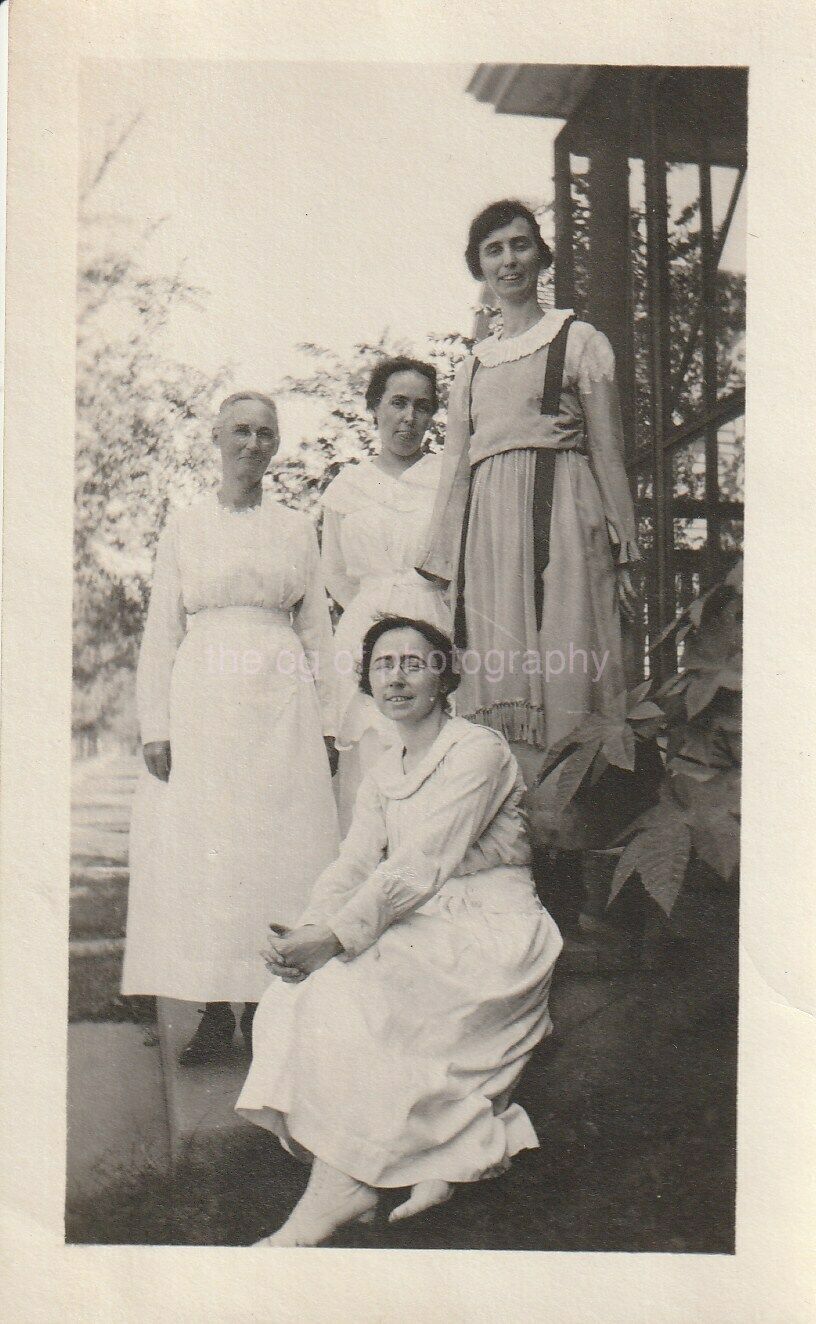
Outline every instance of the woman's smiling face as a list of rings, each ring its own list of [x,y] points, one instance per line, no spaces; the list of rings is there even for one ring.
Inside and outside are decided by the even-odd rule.
[[[510,223],[491,232],[479,245],[479,258],[483,277],[497,298],[509,302],[523,302],[536,292],[542,261],[538,245],[527,220],[522,217],[515,217]]]
[[[382,635],[374,647],[369,664],[369,682],[375,703],[382,714],[394,721],[412,723],[422,721],[444,702],[445,694],[441,678],[445,660],[438,650],[417,630],[405,628],[390,630]]]

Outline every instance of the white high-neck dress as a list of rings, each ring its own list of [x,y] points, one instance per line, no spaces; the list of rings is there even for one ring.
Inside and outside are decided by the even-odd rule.
[[[449,634],[451,625],[446,595],[413,568],[425,541],[441,470],[441,458],[428,454],[399,476],[389,475],[371,461],[346,466],[323,492],[322,569],[327,592],[344,609],[335,634],[335,665],[337,674],[339,771],[337,778],[341,831],[348,830],[360,779],[393,741],[392,724],[380,715],[372,699],[359,690],[357,667],[364,634],[379,614],[388,614],[423,619]]]
[[[514,1153],[539,1143],[527,1113],[510,1097],[532,1050],[552,1029],[547,1005],[553,968],[562,946],[558,929],[535,895],[520,803],[524,788],[506,740],[495,732],[455,718],[447,722],[423,760],[409,774],[402,771],[402,749],[392,746],[362,782],[351,828],[336,860],[319,879],[302,923],[326,923],[343,943],[344,953],[296,985],[274,979],[255,1014],[253,1063],[236,1107],[246,1118],[274,1132],[296,1157],[313,1156],[374,1187],[401,1187],[429,1178],[468,1183],[504,1170]]]
[[[302,910],[315,879],[335,857],[340,837],[323,734],[334,734],[332,643],[328,605],[320,575],[317,539],[309,517],[280,505],[266,492],[259,507],[239,512],[224,509],[213,493],[170,516],[160,541],[137,676],[137,701],[143,742],[170,740],[172,768],[166,785],[143,770],[135,799],[130,838],[130,888],[122,992],[160,995],[195,1001],[257,1001],[270,980],[260,955],[270,921],[290,925]]]

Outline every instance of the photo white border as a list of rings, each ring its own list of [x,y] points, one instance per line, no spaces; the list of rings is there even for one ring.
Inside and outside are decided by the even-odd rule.
[[[792,1324],[813,1320],[813,1032],[814,984],[811,826],[814,820],[811,672],[814,655],[812,532],[816,372],[813,360],[814,162],[816,10],[810,0],[794,0],[778,10],[760,0],[581,0],[503,0],[326,0],[222,0],[217,7],[195,0],[13,0],[11,20],[3,642],[0,994],[3,1041],[1,1205],[6,1315],[16,1321],[345,1321],[509,1321]],[[74,358],[78,64],[84,58],[178,60],[182,96],[185,60],[395,60],[429,63],[511,61],[749,65],[749,80],[746,671],[737,1242],[736,1256],[339,1250],[265,1253],[213,1248],[64,1247],[63,1242],[69,823]]]

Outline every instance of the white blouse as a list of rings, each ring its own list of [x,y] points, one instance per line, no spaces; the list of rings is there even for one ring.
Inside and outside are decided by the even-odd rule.
[[[266,491],[259,506],[240,511],[226,509],[211,492],[187,508],[171,512],[159,541],[149,606],[137,671],[137,702],[142,742],[170,739],[170,685],[175,656],[185,636],[188,616],[204,609],[239,607],[263,608],[286,613],[307,657],[315,659],[314,676],[326,734],[334,734],[335,723],[332,631],[327,599],[322,583],[316,534],[311,519],[278,503]]]
[[[441,470],[441,456],[427,455],[398,477],[388,474],[370,461],[346,466],[329,485],[322,496],[324,516],[321,552],[325,585],[332,598],[346,609],[367,581],[399,580],[405,576],[413,577],[416,560],[424,544]]]
[[[347,957],[357,955],[371,945],[391,923],[433,901],[453,877],[472,879],[468,903],[486,909],[540,909],[529,876],[530,849],[526,838],[521,805],[524,790],[515,760],[504,738],[489,729],[455,718],[448,721],[421,763],[409,773],[402,772],[402,747],[394,747],[378,762],[360,786],[352,825],[340,848],[339,858],[318,878],[302,923],[326,923],[339,938]]]

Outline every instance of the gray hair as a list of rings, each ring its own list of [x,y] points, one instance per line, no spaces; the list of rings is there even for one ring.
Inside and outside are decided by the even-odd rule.
[[[277,408],[275,400],[269,395],[255,390],[243,390],[231,394],[222,401],[216,414],[219,419],[226,409],[242,401],[258,401],[271,410],[277,418]]]

